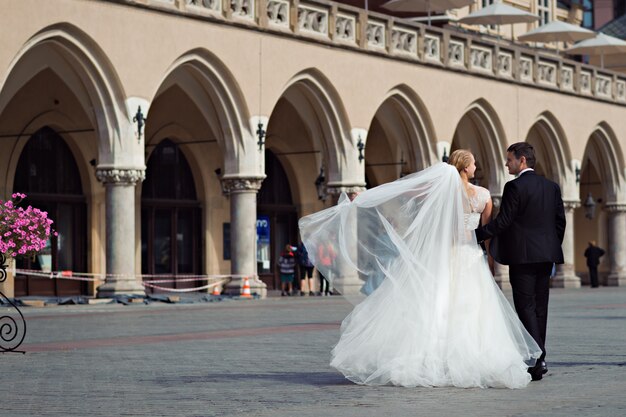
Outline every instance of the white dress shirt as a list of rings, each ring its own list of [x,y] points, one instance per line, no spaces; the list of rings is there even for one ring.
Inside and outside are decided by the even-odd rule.
[[[528,171],[534,171],[534,169],[532,168],[527,168],[523,170],[516,176],[519,177],[524,173]]]

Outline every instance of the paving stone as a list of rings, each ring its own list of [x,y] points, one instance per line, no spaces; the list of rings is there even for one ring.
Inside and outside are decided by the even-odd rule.
[[[549,317],[548,352],[549,373],[544,379],[520,390],[488,389],[368,387],[351,384],[329,366],[330,351],[338,337],[340,323],[352,306],[341,297],[290,297],[188,304],[129,304],[73,305],[23,309],[29,329],[23,347],[27,355],[1,354],[0,416],[243,416],[301,417],[326,416],[528,416],[532,417],[577,416],[626,416],[626,288],[552,289]]]

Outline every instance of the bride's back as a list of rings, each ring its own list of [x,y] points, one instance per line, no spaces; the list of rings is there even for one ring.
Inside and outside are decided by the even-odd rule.
[[[483,212],[490,198],[490,194],[488,190],[482,187],[471,184],[468,184],[467,197],[469,205],[466,209],[465,218],[465,225],[467,230],[474,230],[479,226],[482,212]]]

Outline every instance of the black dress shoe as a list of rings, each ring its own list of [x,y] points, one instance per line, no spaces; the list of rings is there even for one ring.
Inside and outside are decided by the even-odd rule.
[[[528,372],[531,376],[532,381],[537,381],[542,380],[543,376],[543,374],[542,367],[540,362],[539,362],[533,367],[528,368]]]
[[[546,363],[545,361],[541,361],[540,363],[541,369],[542,374],[546,374],[548,372],[548,368]]]

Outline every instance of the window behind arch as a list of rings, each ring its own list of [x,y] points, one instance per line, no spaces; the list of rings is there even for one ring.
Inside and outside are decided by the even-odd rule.
[[[148,161],[146,178],[143,184],[142,191],[142,198],[147,199],[190,200],[196,200],[196,193],[193,176],[189,165],[186,159],[176,144],[170,140],[163,140],[153,152]]]
[[[83,194],[79,170],[74,156],[65,141],[56,131],[49,127],[44,127],[31,136],[21,153],[16,169],[13,192],[21,192],[29,195],[23,204],[31,205],[47,212],[54,222],[53,226],[59,235],[50,239],[46,248],[41,251],[33,258],[18,258],[16,265],[19,269],[49,271],[69,270],[76,272],[87,272],[87,241],[86,200]],[[88,289],[84,282],[65,279],[53,279],[36,277],[25,274],[17,274],[15,282],[15,296],[31,295],[44,296],[64,296],[86,294]]]
[[[14,191],[24,192],[28,194],[59,194],[82,195],[82,190],[79,172],[73,156],[69,148],[65,143],[62,137],[49,127],[44,127],[32,135],[23,150],[17,166],[14,187]]]
[[[178,144],[166,139],[161,142],[150,156],[147,163],[146,178],[142,186],[141,234],[142,274],[170,276],[173,282],[160,284],[158,286],[174,288],[189,288],[204,285],[202,281],[178,281],[176,276],[183,274],[201,274],[202,247],[201,230],[202,225],[200,203],[197,199],[192,171]]]

